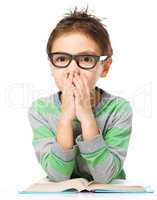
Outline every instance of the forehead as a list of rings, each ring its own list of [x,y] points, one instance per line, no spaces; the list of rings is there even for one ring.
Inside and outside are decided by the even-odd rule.
[[[95,41],[85,34],[81,33],[72,32],[70,33],[63,34],[55,39],[52,46],[51,51],[52,52],[58,52],[56,51],[62,52],[66,52],[72,54],[76,54],[82,52],[87,52],[95,54],[100,54],[101,52],[101,51],[98,45]]]

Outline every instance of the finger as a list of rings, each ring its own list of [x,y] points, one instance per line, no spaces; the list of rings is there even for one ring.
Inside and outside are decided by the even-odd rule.
[[[71,87],[72,81],[72,77],[73,79],[72,73],[69,73],[69,75],[67,79],[67,83],[68,87]]]
[[[77,89],[73,84],[72,86],[72,90],[74,95],[76,99],[76,101],[79,97]]]
[[[69,90],[68,87],[68,75],[67,73],[64,77],[64,81],[63,82],[64,86],[62,87],[64,88],[63,91],[64,89],[63,93],[66,94],[67,94]]]
[[[85,76],[84,74],[82,77],[82,82],[83,80],[85,90],[88,96],[89,95],[90,97],[90,90],[88,82],[86,77]]]
[[[73,73],[70,73],[68,79],[68,93],[71,94],[72,94],[73,97],[73,93],[72,90],[73,92],[72,87],[73,77]]]
[[[77,91],[79,96],[81,97],[83,94],[83,86],[81,78],[79,75],[75,74],[74,81],[74,85],[75,83],[76,89]]]

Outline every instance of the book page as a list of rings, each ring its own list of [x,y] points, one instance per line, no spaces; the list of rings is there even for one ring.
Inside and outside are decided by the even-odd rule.
[[[139,192],[143,192],[145,190],[144,186],[137,184],[136,184],[132,182],[130,182],[126,180],[118,179],[116,179],[114,180],[110,183],[109,184],[99,183],[94,182],[94,181],[89,184],[88,186],[88,190],[90,191],[98,189],[101,190],[120,191],[130,191],[130,192],[134,191]]]
[[[87,188],[88,186],[88,180],[87,180],[83,178],[78,178],[70,179],[65,181],[57,182],[50,181],[49,179],[45,178],[44,178],[39,181],[33,184],[25,190],[22,192],[59,192],[71,189],[76,189],[77,191],[81,191]]]

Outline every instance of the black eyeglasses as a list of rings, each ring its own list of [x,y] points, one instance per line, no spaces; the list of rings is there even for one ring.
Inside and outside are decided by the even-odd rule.
[[[109,56],[105,56],[89,55],[72,55],[68,53],[60,52],[52,52],[47,54],[51,62],[55,67],[60,68],[66,68],[71,62],[74,59],[79,67],[83,69],[90,69],[94,68],[97,63],[97,62],[101,61],[105,61]]]

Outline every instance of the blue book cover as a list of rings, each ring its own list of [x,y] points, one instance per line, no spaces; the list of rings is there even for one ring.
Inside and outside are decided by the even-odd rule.
[[[64,181],[58,182],[49,181],[48,177],[34,183],[27,188],[19,192],[19,194],[61,194],[59,193],[66,194],[75,194],[79,192],[84,192],[103,193],[152,193],[154,192],[151,188],[150,186],[146,186],[138,183],[134,181],[130,181],[122,179],[115,179],[111,182],[109,184],[103,183],[98,183],[94,181],[90,181],[90,183],[87,179],[83,178],[75,178]]]

